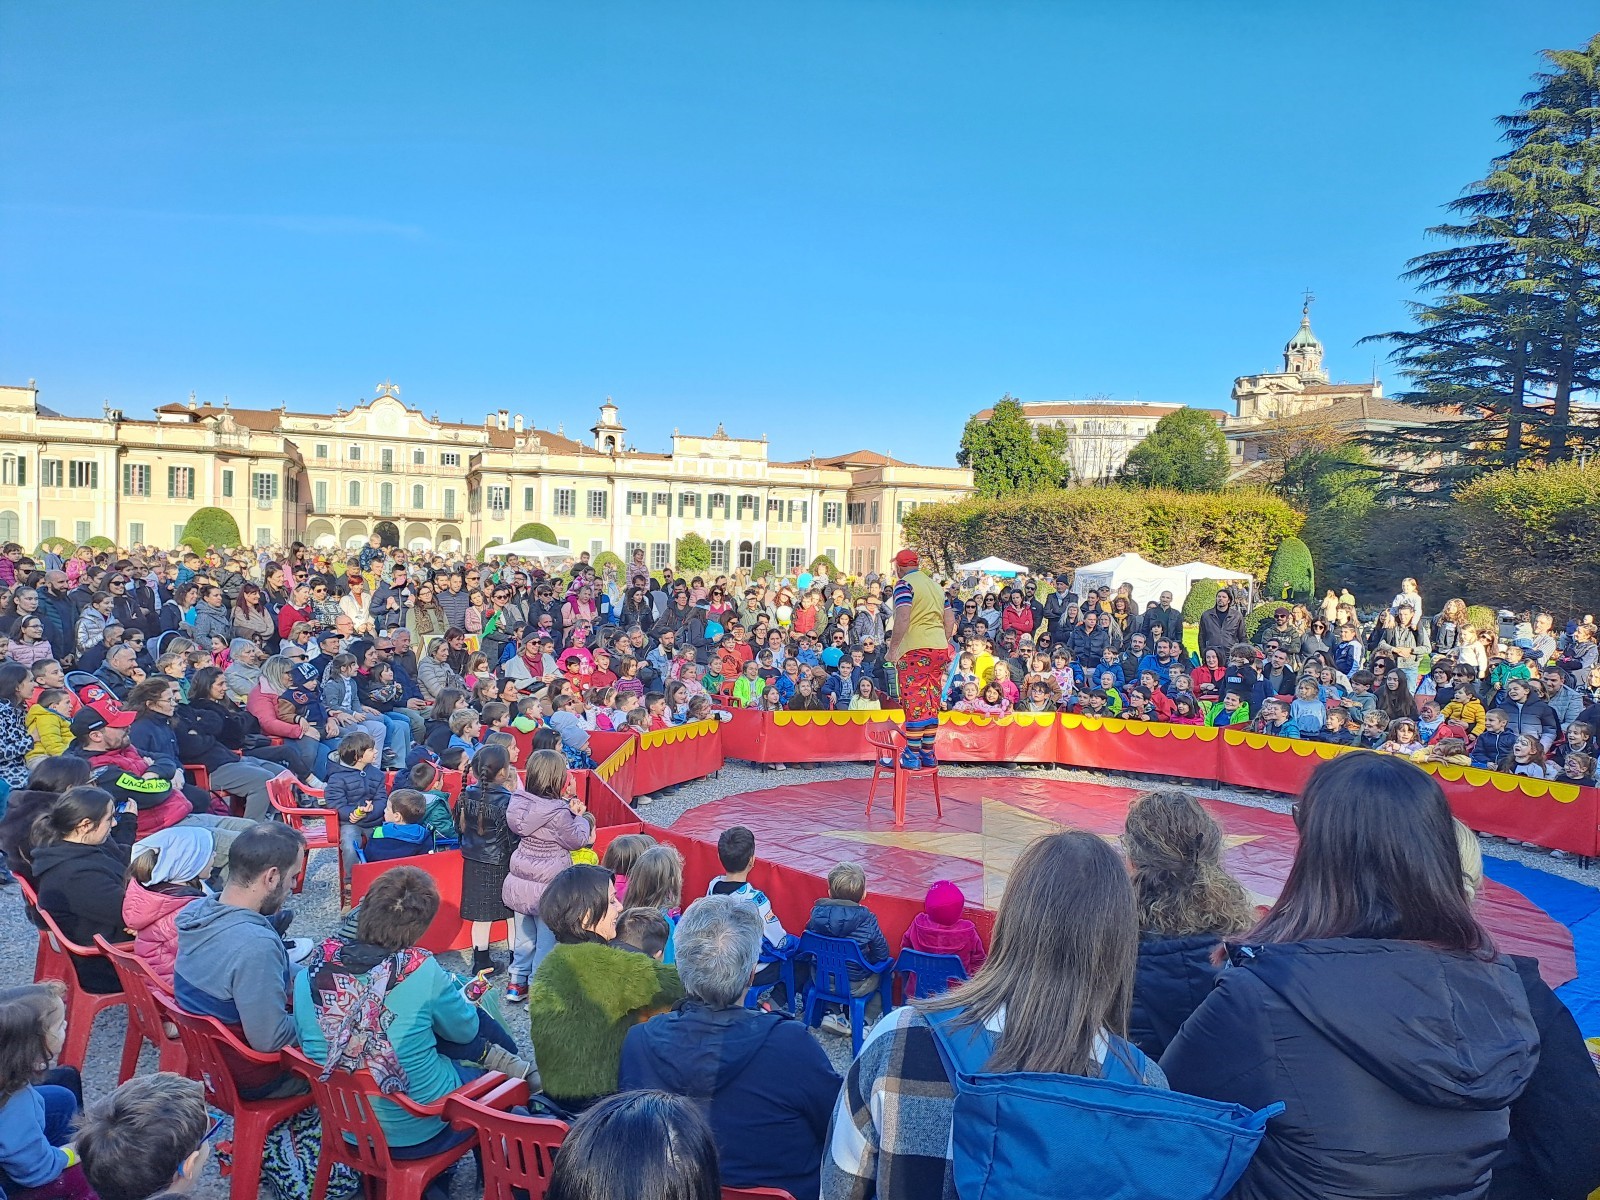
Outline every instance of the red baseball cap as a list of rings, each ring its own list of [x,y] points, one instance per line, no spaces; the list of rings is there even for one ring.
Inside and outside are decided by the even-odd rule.
[[[917,567],[920,563],[920,556],[917,551],[908,548],[900,551],[894,556],[893,563],[896,568],[904,569]]]

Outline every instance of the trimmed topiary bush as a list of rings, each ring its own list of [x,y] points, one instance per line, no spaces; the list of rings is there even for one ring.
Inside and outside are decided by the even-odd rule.
[[[526,539],[536,539],[553,545],[557,543],[557,537],[553,530],[545,524],[529,522],[518,527],[511,536],[511,541],[520,541]]]
[[[705,538],[692,530],[677,540],[676,547],[677,570],[681,573],[692,575],[700,574],[708,570],[711,564],[711,549]]]
[[[188,519],[179,540],[181,545],[203,554],[208,549],[214,547],[220,548],[235,547],[242,545],[242,538],[236,519],[229,513],[217,507],[204,507],[199,509]]]
[[[95,535],[82,544],[97,552],[116,550],[115,543],[109,538],[102,535]]]
[[[619,574],[623,573],[625,565],[621,557],[610,551],[602,551],[591,560],[597,573],[603,574],[607,567],[614,567]]]
[[[1468,621],[1480,634],[1486,630],[1498,633],[1499,627],[1498,611],[1492,607],[1483,605],[1472,605],[1467,608],[1466,616]]]
[[[817,573],[819,569],[826,568],[830,575],[837,569],[837,566],[831,558],[824,554],[819,554],[810,564],[808,569],[813,574]]]
[[[753,565],[751,573],[752,578],[756,580],[763,580],[771,576],[775,570],[774,565],[768,560],[764,558]]]
[[[1201,615],[1214,606],[1216,596],[1222,588],[1221,580],[1201,579],[1193,582],[1180,611],[1184,621],[1190,624],[1197,623]]]
[[[1264,622],[1272,620],[1275,612],[1278,608],[1283,606],[1283,602],[1278,600],[1271,600],[1257,605],[1248,612],[1245,619],[1245,639],[1253,642],[1259,629]]]
[[[1282,538],[1274,552],[1267,573],[1264,594],[1275,600],[1287,599],[1292,602],[1309,603],[1315,594],[1315,581],[1313,560],[1308,547],[1297,537]]]

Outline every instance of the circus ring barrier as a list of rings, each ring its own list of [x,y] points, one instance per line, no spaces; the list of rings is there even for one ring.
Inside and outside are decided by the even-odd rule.
[[[874,756],[863,734],[867,724],[899,721],[898,711],[765,713],[736,710],[724,721],[710,720],[641,735],[596,733],[590,738],[597,769],[572,773],[597,825],[596,849],[600,854],[617,835],[643,832],[678,848],[685,860],[684,901],[705,894],[711,879],[721,871],[715,845],[642,820],[628,801],[664,787],[713,774],[729,759],[761,763],[868,761]],[[997,719],[945,712],[937,734],[937,753],[950,762],[1029,762],[1158,775],[1205,784],[1227,784],[1297,795],[1317,765],[1347,748],[1224,729],[1091,718],[1070,714],[1019,714]],[[1587,856],[1600,852],[1600,790],[1443,764],[1418,764],[1437,778],[1455,813],[1474,829]],[[421,945],[436,952],[470,946],[470,924],[460,918],[461,858],[457,850],[397,862],[355,865],[352,894],[357,901],[381,871],[393,865],[417,866],[437,878],[443,902]],[[761,884],[786,928],[801,929],[827,882],[795,868],[762,860]],[[874,908],[893,946],[922,907],[914,901],[874,896]],[[966,913],[987,939],[994,915],[985,908],[970,905]],[[493,938],[504,937],[504,923],[496,923]]]

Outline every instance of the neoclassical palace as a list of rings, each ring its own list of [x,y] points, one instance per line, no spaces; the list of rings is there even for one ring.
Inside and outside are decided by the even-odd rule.
[[[157,408],[153,420],[134,420],[109,407],[100,417],[67,417],[39,403],[37,387],[0,387],[0,539],[32,547],[53,537],[78,543],[100,534],[122,544],[172,545],[195,508],[214,505],[233,514],[245,538],[263,546],[297,540],[324,546],[357,544],[376,532],[388,543],[423,549],[478,551],[530,521],[544,524],[576,552],[644,548],[654,567],[672,562],[676,540],[692,530],[707,538],[718,570],[768,560],[788,571],[826,554],[852,572],[883,570],[897,546],[902,518],[918,505],[960,497],[973,487],[970,471],[913,465],[868,450],[796,461],[773,461],[766,438],[674,433],[670,453],[639,452],[629,443],[617,407],[607,398],[585,442],[536,427],[502,409],[478,425],[440,421],[401,401],[399,387],[386,382],[371,399],[328,415],[178,402]]]

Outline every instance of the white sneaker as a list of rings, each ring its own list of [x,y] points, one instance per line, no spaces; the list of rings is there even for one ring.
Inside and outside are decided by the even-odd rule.
[[[851,1025],[842,1015],[835,1013],[829,1013],[823,1017],[820,1023],[820,1027],[823,1031],[840,1036],[849,1037],[852,1033]]]
[[[786,771],[789,766],[785,763],[774,763],[774,769],[780,771]]]
[[[643,807],[652,803],[652,797],[647,795],[634,798],[636,807]]]
[[[325,789],[325,782],[314,775],[307,776],[306,786],[319,791]]]
[[[315,948],[314,940],[307,938],[284,939],[285,948],[291,965],[299,966],[309,959]]]

